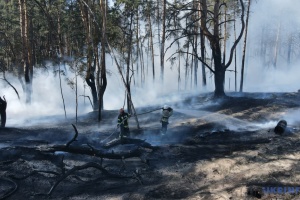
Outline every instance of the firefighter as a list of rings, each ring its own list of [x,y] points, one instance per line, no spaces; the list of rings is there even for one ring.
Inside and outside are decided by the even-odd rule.
[[[170,107],[166,105],[164,105],[164,107],[162,109],[162,116],[160,121],[162,124],[161,133],[162,135],[166,134],[167,130],[167,127],[169,123],[168,121],[169,117],[173,114],[173,109]]]
[[[0,109],[1,123],[1,127],[4,128],[6,123],[6,114],[7,102],[5,98],[5,96],[3,96],[3,100],[0,95]]]
[[[120,133],[119,138],[122,139],[125,137],[129,137],[130,135],[130,133],[128,123],[128,117],[129,119],[131,115],[125,112],[123,108],[121,108],[119,112],[118,120],[118,124],[117,127],[120,127]]]

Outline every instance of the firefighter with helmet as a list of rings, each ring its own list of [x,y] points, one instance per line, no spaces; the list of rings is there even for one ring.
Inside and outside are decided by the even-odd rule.
[[[125,137],[129,137],[130,135],[130,133],[128,123],[128,117],[129,119],[131,115],[125,112],[123,108],[122,107],[119,111],[118,119],[118,123],[117,127],[120,127],[120,131],[119,138],[122,139]]]
[[[167,130],[167,127],[169,123],[168,121],[169,117],[173,114],[173,109],[170,107],[166,105],[164,105],[164,107],[162,109],[162,116],[160,121],[162,124],[161,133],[162,135],[166,134]]]

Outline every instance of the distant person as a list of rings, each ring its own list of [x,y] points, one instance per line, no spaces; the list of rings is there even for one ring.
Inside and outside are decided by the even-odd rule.
[[[5,96],[3,96],[3,100],[0,95],[0,109],[1,123],[1,127],[4,128],[6,123],[6,114],[7,102],[5,98]]]
[[[129,137],[130,135],[130,133],[128,123],[128,118],[130,118],[130,114],[126,113],[122,107],[119,111],[118,120],[118,125],[116,126],[120,127],[120,133],[119,138],[122,139],[125,137]]]
[[[162,116],[160,121],[162,124],[161,133],[162,135],[166,134],[167,130],[167,127],[169,123],[168,121],[169,117],[173,114],[173,109],[170,107],[166,105],[164,105],[164,107],[162,109]]]

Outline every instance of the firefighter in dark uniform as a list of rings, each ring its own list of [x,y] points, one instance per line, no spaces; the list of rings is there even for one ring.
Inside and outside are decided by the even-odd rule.
[[[162,135],[166,134],[167,130],[167,127],[169,123],[168,121],[169,117],[173,114],[173,109],[170,107],[166,105],[164,105],[164,107],[162,109],[162,116],[160,121],[162,124],[161,133]]]
[[[5,98],[5,96],[3,96],[3,100],[0,96],[0,109],[1,123],[1,127],[4,128],[6,123],[6,114],[7,102]]]
[[[122,139],[125,137],[129,137],[130,135],[130,133],[128,123],[128,118],[130,118],[130,114],[126,113],[123,108],[121,108],[119,113],[118,120],[118,125],[116,126],[120,127],[120,133],[119,138]]]

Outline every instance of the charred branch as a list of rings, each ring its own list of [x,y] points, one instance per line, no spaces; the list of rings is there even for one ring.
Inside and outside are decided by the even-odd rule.
[[[238,38],[235,41],[232,47],[231,47],[229,60],[225,66],[226,70],[229,67],[232,61],[233,56],[234,52],[235,49],[237,45],[242,37],[245,27],[244,14],[244,5],[242,0],[240,0],[241,7],[242,9],[240,18],[241,20],[242,26],[239,36],[238,34]]]
[[[18,187],[17,183],[8,178],[0,177],[0,181],[1,180],[12,183],[14,186],[13,188],[8,191],[2,196],[0,196],[0,200],[1,200],[5,199],[13,194],[17,191]]]
[[[72,125],[75,131],[75,135],[74,136],[66,145],[66,147],[69,147],[71,143],[74,143],[72,142],[77,141],[78,133],[76,126],[73,124]]]
[[[125,176],[117,174],[110,173],[110,172],[105,169],[100,165],[97,163],[93,162],[89,162],[81,166],[76,166],[71,169],[66,173],[59,178],[46,195],[50,196],[53,192],[56,187],[64,180],[69,176],[78,171],[90,168],[94,168],[102,172],[102,174],[111,178],[120,179],[136,179],[136,177],[134,176]]]
[[[66,145],[54,145],[56,146],[49,147],[45,149],[40,149],[41,153],[42,152],[54,153],[58,151],[68,152],[66,153],[80,154],[98,157],[100,158],[115,159],[122,159],[122,157],[127,158],[136,157],[140,157],[140,156],[142,153],[143,152],[139,149],[138,148],[130,151],[128,152],[124,152],[118,153],[110,152],[107,150],[102,150],[96,149],[90,150],[92,149],[88,147],[76,146],[71,146],[67,147]]]
[[[60,174],[56,172],[52,171],[51,171],[35,170],[30,173],[24,176],[20,177],[18,177],[14,175],[10,175],[9,177],[15,180],[23,180],[27,178],[36,174],[42,173],[51,174],[57,176],[61,175]]]
[[[127,144],[135,144],[139,146],[139,147],[148,148],[154,150],[158,148],[153,146],[149,143],[145,142],[145,140],[136,139],[130,138],[124,138],[120,139],[115,139],[104,145],[105,146],[103,147],[107,149],[118,145]]]
[[[88,98],[92,107],[93,108],[94,108],[93,104],[89,96],[81,95],[78,96],[83,96],[84,98]]]
[[[16,88],[5,78],[0,78],[1,79],[5,81],[8,85],[12,87],[17,95],[19,100],[20,100],[20,97],[18,92]]]

